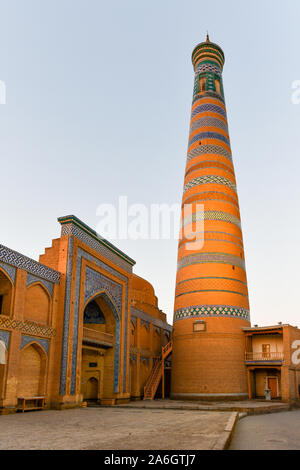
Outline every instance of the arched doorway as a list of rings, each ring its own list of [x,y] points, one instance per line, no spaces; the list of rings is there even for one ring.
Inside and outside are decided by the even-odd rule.
[[[8,276],[1,270],[0,271],[0,314],[2,314],[8,316],[10,315],[11,311],[12,292],[13,288],[12,284]]]
[[[46,369],[47,357],[45,352],[37,343],[32,343],[22,348],[19,366],[18,383],[18,390],[17,388],[18,397],[27,397],[44,396],[46,391],[46,386],[45,382],[46,376]]]
[[[88,400],[98,400],[98,396],[99,384],[98,380],[94,377],[88,378],[86,390],[86,395],[85,399]]]
[[[116,313],[113,309],[113,305],[106,293],[102,292],[90,300],[84,308],[83,317],[82,354],[81,379],[81,392],[84,400],[101,400],[107,397],[111,398],[114,394],[115,374],[115,355],[119,353],[119,349],[115,350],[118,342],[117,334],[119,334],[119,329],[117,325]]]

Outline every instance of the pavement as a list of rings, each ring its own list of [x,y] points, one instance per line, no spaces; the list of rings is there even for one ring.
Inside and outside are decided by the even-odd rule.
[[[242,419],[237,424],[231,442],[229,449],[232,450],[300,450],[300,410],[285,412],[280,413],[256,416],[248,416]]]
[[[251,400],[233,401],[207,401],[209,402],[201,401],[180,401],[167,399],[163,400],[144,400],[133,402],[127,404],[117,405],[118,408],[147,409],[163,409],[186,410],[213,411],[223,411],[230,412],[247,413],[248,415],[255,414],[263,414],[281,411],[288,411],[290,407],[289,403],[284,403],[280,401]]]
[[[0,416],[0,449],[19,450],[73,450],[78,449],[93,450],[220,450],[227,447],[234,427],[238,418],[238,413],[225,411],[207,411],[179,409],[159,409],[125,408],[115,407],[105,408],[101,407],[93,408],[88,407],[59,411],[55,410],[35,411]]]

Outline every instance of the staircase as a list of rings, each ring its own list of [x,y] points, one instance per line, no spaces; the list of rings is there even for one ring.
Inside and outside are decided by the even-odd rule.
[[[155,396],[157,389],[162,378],[164,379],[164,362],[169,355],[172,351],[172,340],[167,345],[162,348],[162,353],[161,358],[158,359],[153,368],[148,379],[144,388],[144,400],[153,400]],[[163,381],[163,390],[164,388],[164,380]],[[163,397],[164,395],[164,389],[163,391]]]

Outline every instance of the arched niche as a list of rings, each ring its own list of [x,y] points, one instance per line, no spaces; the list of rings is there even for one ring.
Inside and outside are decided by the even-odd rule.
[[[32,342],[25,346],[21,351],[18,376],[18,386],[17,391],[18,397],[24,397],[45,396],[46,392],[46,381],[47,359],[47,355],[45,351],[38,343]]]
[[[130,323],[130,330],[131,334],[130,339],[131,337],[130,343],[131,347],[136,347],[137,341],[137,331],[135,323],[132,320]]]
[[[143,323],[142,325],[141,323],[140,338],[140,343],[141,349],[149,349],[150,341],[150,329],[148,324],[147,323]]]
[[[13,285],[11,280],[7,274],[0,268],[0,314],[7,315],[5,316],[10,316],[11,312],[12,304],[13,289]]]
[[[25,296],[24,319],[39,323],[48,324],[50,320],[50,308],[51,298],[49,293],[42,283],[35,283],[27,287]]]

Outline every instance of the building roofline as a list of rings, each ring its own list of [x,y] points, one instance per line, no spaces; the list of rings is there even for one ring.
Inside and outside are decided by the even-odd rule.
[[[128,256],[111,243],[105,239],[94,230],[83,222],[80,219],[73,215],[66,216],[60,217],[56,220],[62,225],[71,224],[75,225],[85,232],[94,239],[127,262],[133,267],[136,263],[133,259]]]
[[[268,330],[272,330],[276,329],[277,330],[287,326],[292,326],[288,324],[279,324],[277,325],[266,326],[260,327],[245,327],[244,326],[243,331],[253,331],[253,332],[257,331]]]

